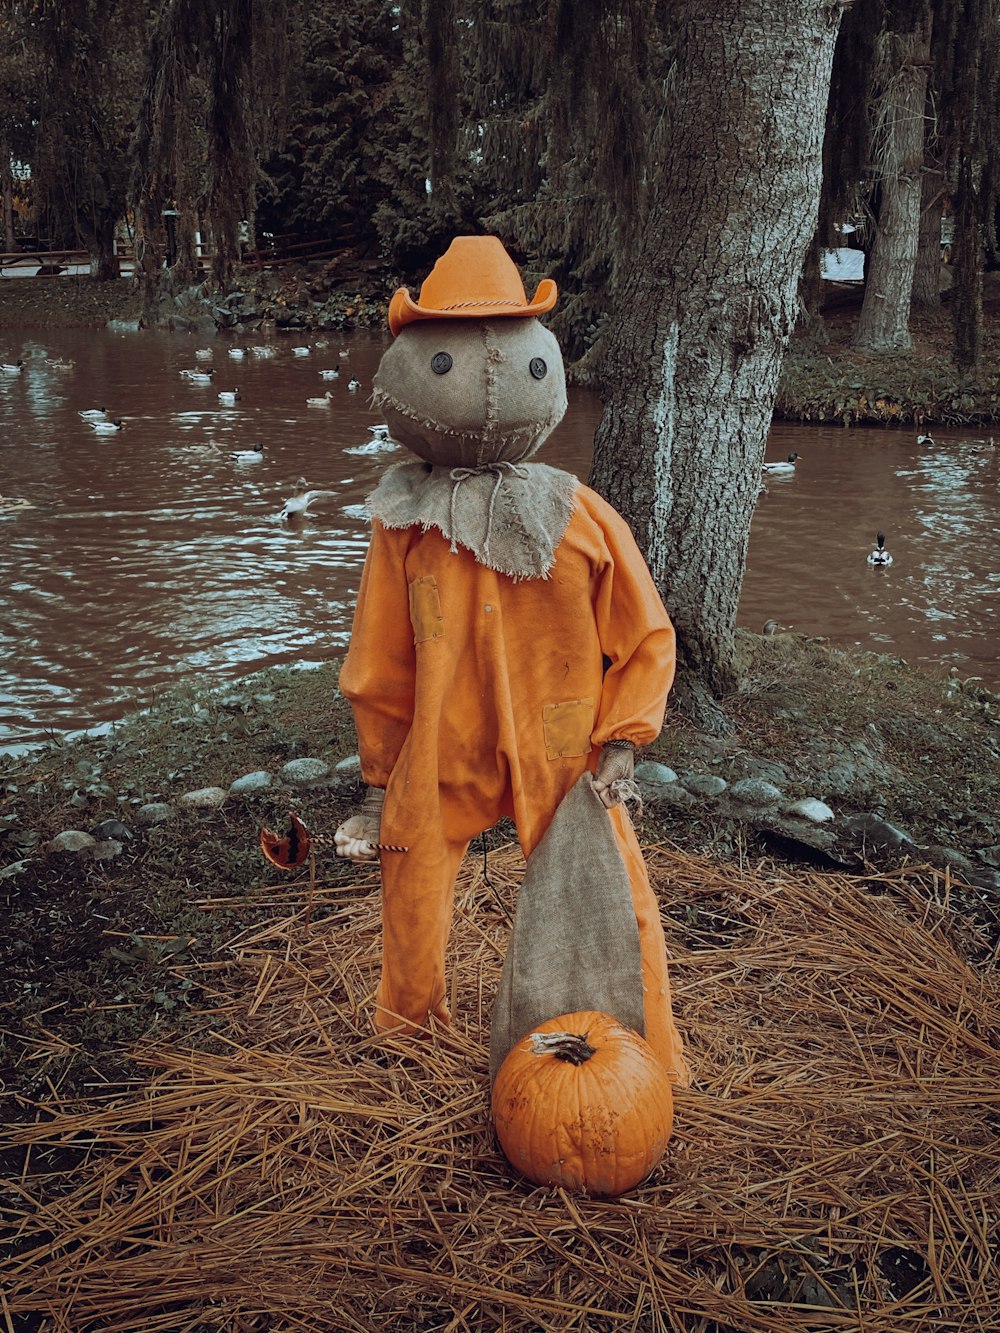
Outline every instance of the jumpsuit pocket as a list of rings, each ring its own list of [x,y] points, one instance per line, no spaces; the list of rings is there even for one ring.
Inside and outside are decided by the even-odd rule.
[[[408,586],[410,618],[416,644],[441,637],[445,634],[444,622],[436,580],[431,576],[422,576],[411,581]]]
[[[588,754],[592,748],[591,735],[594,719],[594,701],[592,697],[578,700],[544,705],[543,710],[543,724],[547,758],[551,760],[568,757],[576,757]]]

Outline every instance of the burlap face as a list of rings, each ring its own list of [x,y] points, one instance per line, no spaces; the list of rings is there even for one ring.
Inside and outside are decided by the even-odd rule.
[[[518,900],[515,921],[501,973],[490,1036],[490,1076],[492,1081],[509,1050],[540,1021],[585,1009],[606,1013],[645,1036],[641,943],[627,872],[606,810],[593,788],[591,773],[584,773],[559,806],[546,833],[529,858]]]
[[[492,320],[446,319],[419,322],[406,326],[385,353],[374,378],[374,401],[384,415],[392,437],[422,458],[438,466],[476,468],[493,461],[518,462],[533,454],[564,416],[567,405],[564,368],[560,348],[554,336],[534,318],[501,318]]]

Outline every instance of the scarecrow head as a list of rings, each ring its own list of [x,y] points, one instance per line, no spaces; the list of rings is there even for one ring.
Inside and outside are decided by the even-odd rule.
[[[415,302],[406,288],[397,289],[389,308],[389,327],[396,338],[383,357],[375,377],[374,401],[384,413],[393,438],[433,465],[474,468],[497,462],[515,463],[533,455],[563,417],[567,404],[563,360],[556,339],[534,316],[552,310],[558,294],[553,280],[543,279],[529,303],[516,266],[497,237],[457,237],[426,279]]]

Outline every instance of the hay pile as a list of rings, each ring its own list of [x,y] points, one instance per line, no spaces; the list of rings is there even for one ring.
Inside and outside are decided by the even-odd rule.
[[[487,1022],[509,924],[478,863],[467,859],[459,889],[451,958],[455,1027],[427,1042],[376,1042],[369,1028],[379,940],[375,882],[271,886],[272,920],[233,941],[233,962],[190,973],[221,1005],[225,1024],[197,1050],[162,1044],[143,1052],[150,1081],[85,1108],[50,1106],[36,1127],[18,1132],[40,1162],[58,1144],[81,1159],[70,1174],[25,1173],[19,1187],[18,1256],[7,1268],[0,1327],[34,1311],[43,1330],[120,1333],[196,1330],[682,1330],[689,1333],[855,1330],[859,1333],[1000,1328],[1000,1277],[997,1270],[1000,1077],[998,997],[985,946],[948,910],[948,881],[919,872],[859,880],[762,866],[723,869],[663,847],[647,853],[668,921],[676,1012],[688,1040],[696,1087],[678,1096],[674,1139],[663,1164],[644,1186],[619,1201],[588,1200],[527,1185],[506,1164],[488,1127]],[[509,909],[523,865],[508,849],[491,857],[489,877]]]

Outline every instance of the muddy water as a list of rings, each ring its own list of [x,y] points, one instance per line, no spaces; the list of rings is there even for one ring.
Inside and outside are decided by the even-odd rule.
[[[224,682],[270,664],[324,662],[345,647],[367,538],[363,501],[385,466],[402,456],[371,441],[370,383],[385,343],[378,336],[257,338],[242,342],[214,338],[210,362],[194,357],[204,342],[181,336],[67,330],[0,336],[0,361],[25,360],[20,376],[0,376],[0,494],[30,501],[33,508],[0,510],[0,748],[16,749],[51,736],[108,723],[182,677]],[[1000,576],[997,537],[1000,449],[976,451],[953,433],[939,433],[933,446],[917,446],[913,434],[776,426],[767,452],[774,460],[795,449],[802,457],[792,475],[771,477],[755,516],[740,621],[757,630],[771,617],[801,632],[884,651],[944,669],[952,665],[999,686]],[[585,478],[600,405],[593,394],[573,390],[569,415],[541,454]],[[315,519],[290,526],[278,516],[298,477],[335,493]],[[126,423],[114,436],[96,435],[77,413],[102,406]],[[881,526],[895,561],[889,569],[870,569],[865,559]],[[178,372],[199,366],[214,366],[214,384],[197,386]],[[264,443],[262,460],[243,463],[228,453]],[[308,407],[306,398],[332,393],[328,408]],[[219,391],[239,389],[236,405],[220,404]],[[250,345],[273,347],[273,357],[253,357]],[[231,346],[249,349],[243,360],[228,356]],[[337,380],[322,380],[320,369],[339,369]],[[310,356],[295,356],[292,348],[309,342]]]

